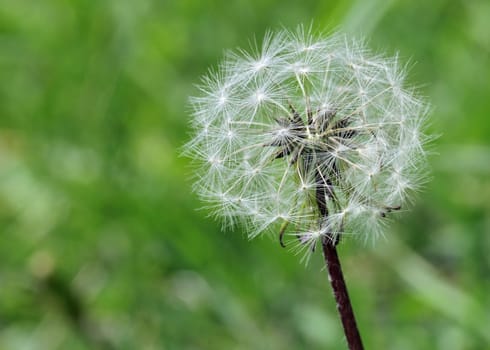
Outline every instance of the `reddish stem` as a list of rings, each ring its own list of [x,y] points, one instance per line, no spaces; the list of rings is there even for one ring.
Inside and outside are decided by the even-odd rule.
[[[323,253],[328,271],[329,276],[329,280],[331,284],[344,330],[347,342],[350,350],[362,350],[364,349],[353,311],[342,271],[335,243],[330,238],[325,238],[322,243],[323,249]]]

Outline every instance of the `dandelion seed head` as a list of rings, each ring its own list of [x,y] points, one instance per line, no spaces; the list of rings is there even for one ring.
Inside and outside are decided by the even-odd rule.
[[[358,235],[368,240],[382,235],[388,219],[394,211],[405,207],[412,194],[424,180],[426,158],[425,145],[429,139],[423,132],[428,110],[427,103],[405,84],[406,69],[400,64],[398,57],[385,57],[372,53],[363,43],[340,34],[317,36],[300,26],[295,32],[283,31],[267,34],[261,46],[248,52],[243,50],[228,53],[216,72],[211,72],[202,79],[198,96],[192,98],[194,137],[186,144],[185,152],[196,159],[196,191],[208,205],[211,214],[224,218],[226,227],[242,222],[252,238],[266,232],[278,232],[282,224],[289,223],[287,236],[297,241],[294,246],[297,251],[312,250],[318,241],[325,238],[333,239],[343,235]]]

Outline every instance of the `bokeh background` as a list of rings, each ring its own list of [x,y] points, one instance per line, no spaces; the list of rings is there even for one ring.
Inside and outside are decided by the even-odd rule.
[[[340,28],[347,32],[367,37],[373,50],[397,53],[410,66],[409,79],[433,105],[430,131],[441,136],[433,143],[432,178],[412,210],[391,226],[387,237],[373,245],[350,239],[339,248],[358,321],[367,349],[490,349],[490,2],[485,0],[261,1],[139,0],[0,0],[0,349],[184,349],[346,349],[335,306],[319,253],[306,268],[299,263],[300,258],[279,247],[276,237],[248,241],[242,231],[222,232],[191,192],[189,160],[178,156],[189,132],[188,96],[197,93],[194,85],[210,66],[216,66],[226,48],[247,47],[253,37],[259,41],[266,30],[306,23],[318,29]]]

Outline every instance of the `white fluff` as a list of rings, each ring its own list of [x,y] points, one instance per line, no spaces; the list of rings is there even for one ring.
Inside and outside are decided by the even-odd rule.
[[[208,204],[213,213],[224,218],[226,224],[245,223],[251,238],[268,231],[279,232],[279,228],[286,220],[289,224],[288,233],[301,237],[297,247],[312,247],[321,237],[358,234],[375,237],[382,233],[384,223],[393,211],[404,208],[409,194],[417,189],[423,179],[423,169],[426,161],[423,146],[427,139],[422,130],[428,109],[426,103],[405,87],[405,73],[396,57],[388,58],[373,54],[362,43],[339,34],[318,38],[301,28],[294,32],[283,31],[267,35],[260,51],[248,53],[240,51],[228,54],[216,73],[212,72],[202,79],[199,96],[192,97],[194,135],[184,150],[197,161],[195,189]],[[324,199],[329,216],[321,218],[315,193],[328,182],[329,195]],[[295,110],[300,119],[293,122]]]

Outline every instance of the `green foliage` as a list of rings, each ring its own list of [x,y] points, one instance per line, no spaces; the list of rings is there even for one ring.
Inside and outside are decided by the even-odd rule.
[[[485,0],[296,2],[290,1],[154,1],[15,0],[0,5],[0,328],[0,349],[343,349],[345,344],[319,253],[307,268],[299,264],[299,259],[278,245],[277,238],[247,241],[243,232],[222,232],[190,191],[188,160],[177,156],[188,132],[187,96],[195,93],[193,85],[209,66],[216,65],[225,48],[246,47],[249,41],[262,36],[267,29],[313,22],[315,28],[339,28],[368,37],[373,48],[399,52],[402,61],[411,61],[410,77],[434,105],[432,130],[442,135],[434,144],[433,179],[418,199],[414,208],[393,225],[388,238],[372,247],[350,239],[339,248],[366,349],[487,349],[489,343],[490,278],[490,121],[489,3]]]

